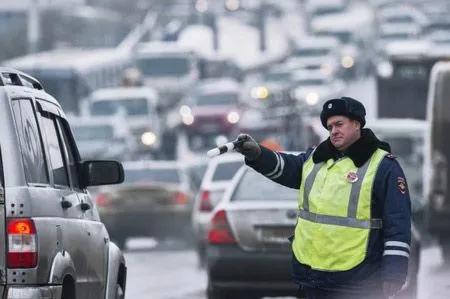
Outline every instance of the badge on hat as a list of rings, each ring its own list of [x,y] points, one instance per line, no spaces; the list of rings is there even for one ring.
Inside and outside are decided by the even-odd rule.
[[[327,107],[329,109],[333,108],[332,107],[332,103],[329,103]]]
[[[358,177],[357,173],[356,173],[352,171],[346,174],[346,180],[350,183],[354,183],[358,181]]]

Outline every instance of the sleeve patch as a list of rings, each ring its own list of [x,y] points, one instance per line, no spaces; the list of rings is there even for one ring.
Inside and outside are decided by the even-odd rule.
[[[406,185],[406,181],[404,177],[397,177],[397,187],[401,194],[405,194],[407,190]]]

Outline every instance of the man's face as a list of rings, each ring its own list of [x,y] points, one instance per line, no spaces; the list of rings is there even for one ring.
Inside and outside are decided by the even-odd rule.
[[[345,116],[330,116],[327,121],[327,128],[330,134],[330,138],[331,142],[337,150],[342,151],[346,150],[348,147],[360,138],[360,124],[358,121],[352,120]]]

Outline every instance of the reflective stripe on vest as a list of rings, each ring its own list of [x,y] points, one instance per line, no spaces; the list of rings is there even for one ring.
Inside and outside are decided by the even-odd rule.
[[[299,193],[299,205],[298,218],[293,245],[293,250],[296,257],[301,263],[308,265],[315,269],[326,271],[344,271],[352,269],[363,261],[366,255],[369,234],[371,229],[379,229],[383,226],[381,219],[371,219],[371,193],[377,169],[387,153],[379,148],[363,166],[358,169],[350,158],[343,158],[337,161],[329,160],[324,163],[314,164],[311,157],[304,163],[302,171],[303,175]],[[352,181],[349,173],[354,177],[356,172],[357,179]]]

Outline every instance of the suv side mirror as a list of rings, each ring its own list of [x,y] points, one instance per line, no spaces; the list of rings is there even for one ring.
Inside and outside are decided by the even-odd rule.
[[[121,163],[116,161],[99,160],[95,161],[85,161],[81,163],[80,172],[80,177],[83,187],[92,186],[105,185],[122,183],[124,180],[124,172],[123,167]]]

